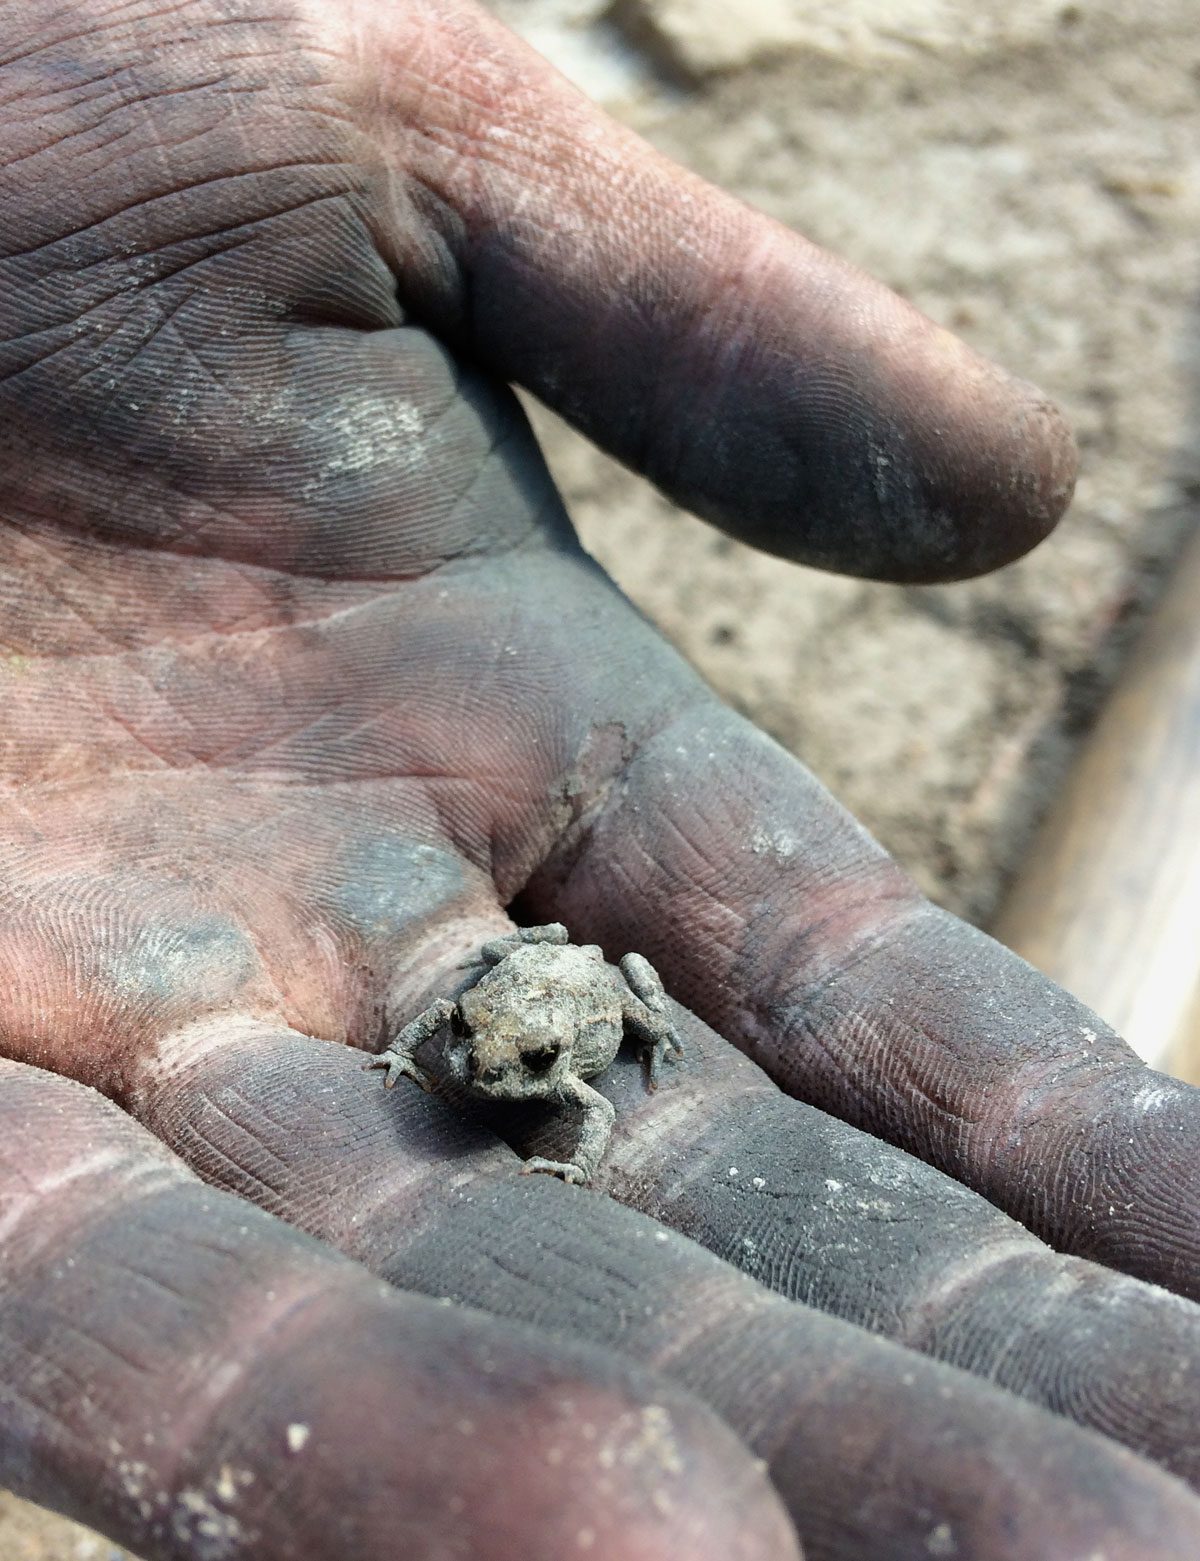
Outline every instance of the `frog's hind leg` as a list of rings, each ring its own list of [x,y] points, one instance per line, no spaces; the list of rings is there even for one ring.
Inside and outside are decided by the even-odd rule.
[[[566,927],[559,922],[541,926],[519,929],[490,940],[482,946],[481,957],[484,963],[491,966],[498,964],[518,947],[531,944],[545,944],[566,945],[570,940]]]
[[[657,1088],[663,1060],[677,1061],[683,1054],[683,1046],[668,1012],[666,994],[661,980],[653,966],[641,955],[629,952],[620,960],[620,968],[629,990],[622,1003],[622,1016],[627,1029],[641,1044],[643,1056],[647,1066],[647,1082],[650,1089]]]

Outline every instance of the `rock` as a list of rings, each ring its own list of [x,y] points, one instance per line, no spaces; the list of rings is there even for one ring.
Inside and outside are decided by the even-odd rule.
[[[684,74],[699,78],[732,71],[773,57],[806,51],[862,66],[919,53],[980,54],[999,48],[1022,48],[1056,37],[1076,20],[1082,8],[1063,4],[1061,0],[1015,0],[1007,6],[979,5],[973,0],[860,0],[849,6],[842,0],[744,0],[732,9],[725,0],[617,0],[612,18],[632,36]]]

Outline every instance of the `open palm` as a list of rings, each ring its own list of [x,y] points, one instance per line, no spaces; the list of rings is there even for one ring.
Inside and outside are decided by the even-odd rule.
[[[860,1555],[1188,1557],[1200,1528],[1196,1308],[1138,1279],[1200,1296],[1200,1111],[1194,1091],[1146,1073],[1099,1021],[985,938],[934,909],[794,761],[722,706],[580,550],[506,379],[521,382],[689,506],[762,546],[826,567],[899,579],[953,578],[1015,557],[1054,524],[1071,488],[1071,448],[1052,409],[848,267],[676,170],[599,115],[511,37],[464,2],[26,0],[4,4],[0,536],[2,640],[0,1063],[0,1477],[156,1557],[779,1558]],[[425,1004],[476,979],[478,948],[517,918],[654,960],[680,1009],[687,1059],[649,1096],[632,1061],[597,1081],[618,1107],[598,1192],[519,1175],[519,1153],[561,1144],[562,1123],[509,1112],[488,1121],[406,1085],[386,1094],[361,1062]]]

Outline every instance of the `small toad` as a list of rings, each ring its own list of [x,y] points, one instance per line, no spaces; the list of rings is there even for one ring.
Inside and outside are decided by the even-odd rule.
[[[647,1067],[648,1088],[656,1088],[664,1059],[676,1061],[683,1049],[668,1014],[663,984],[648,960],[633,952],[620,960],[620,977],[609,968],[598,945],[571,945],[565,926],[552,924],[516,931],[485,943],[480,956],[490,969],[455,1001],[439,999],[409,1023],[367,1067],[386,1069],[385,1086],[406,1075],[428,1090],[434,1081],[414,1062],[414,1053],[448,1023],[450,1034],[443,1051],[449,1073],[474,1096],[491,1100],[516,1101],[539,1100],[577,1107],[584,1115],[574,1159],[562,1162],[536,1157],[526,1160],[523,1171],[549,1173],[580,1185],[591,1179],[609,1144],[615,1112],[609,1101],[586,1083],[614,1061],[627,1031],[638,1041]]]

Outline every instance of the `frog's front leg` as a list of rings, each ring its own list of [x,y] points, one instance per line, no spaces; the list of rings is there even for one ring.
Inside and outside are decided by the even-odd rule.
[[[574,1159],[564,1163],[535,1156],[526,1160],[522,1168],[524,1174],[543,1173],[558,1175],[568,1182],[582,1184],[591,1180],[609,1144],[615,1115],[614,1107],[605,1097],[575,1076],[567,1075],[559,1089],[558,1098],[563,1104],[574,1105],[583,1111],[583,1120]]]
[[[482,946],[481,955],[483,962],[491,967],[498,964],[519,946],[531,944],[543,944],[566,945],[569,941],[569,933],[563,924],[554,923],[535,927],[519,929],[490,940]]]
[[[439,998],[401,1030],[387,1048],[366,1064],[367,1069],[386,1069],[385,1088],[392,1088],[399,1077],[409,1076],[426,1091],[434,1089],[434,1080],[414,1061],[414,1054],[456,1012],[456,1004],[449,999]]]
[[[647,1082],[650,1089],[657,1088],[663,1059],[677,1061],[683,1054],[683,1048],[674,1025],[668,1014],[666,994],[661,980],[653,966],[641,954],[629,953],[620,960],[620,968],[629,989],[622,999],[622,1016],[625,1026],[641,1044],[647,1067]]]

